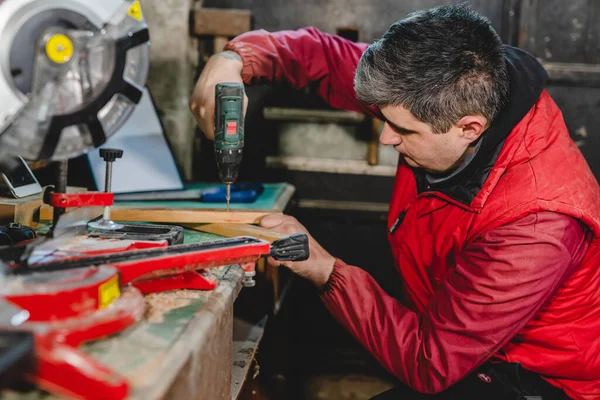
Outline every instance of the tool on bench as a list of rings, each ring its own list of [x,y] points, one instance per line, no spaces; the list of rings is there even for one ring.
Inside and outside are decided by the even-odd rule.
[[[227,199],[226,185],[217,185],[217,186],[205,188],[188,188],[181,190],[173,190],[150,192],[124,193],[115,193],[115,201],[200,201],[208,203],[224,203]],[[257,183],[238,183],[230,185],[230,203],[254,203],[264,191],[264,185]]]
[[[216,161],[220,180],[226,185],[226,194],[227,210],[229,210],[230,200],[230,192],[231,186],[237,179],[242,158],[244,143],[244,119],[243,115],[244,87],[241,83],[223,82],[225,83],[218,83],[215,88],[215,115],[214,144]]]
[[[24,226],[18,223],[11,223],[4,226],[0,226],[0,246],[12,245],[31,240],[35,239],[37,235],[34,229],[30,227]]]
[[[255,202],[264,191],[264,187],[262,184],[254,183],[239,183],[235,184],[227,185],[225,187],[221,186],[217,186],[212,188],[202,190],[201,199],[203,202],[214,203],[221,203],[229,198],[229,203],[250,203]],[[230,191],[226,191],[228,187]]]

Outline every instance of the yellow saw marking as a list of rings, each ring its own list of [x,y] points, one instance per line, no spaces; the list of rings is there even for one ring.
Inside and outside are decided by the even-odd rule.
[[[115,300],[120,297],[120,290],[118,277],[116,276],[105,282],[99,286],[99,301],[98,299],[99,308],[102,309],[109,305]]]
[[[47,55],[49,59],[55,63],[60,64],[67,62],[70,60],[73,54],[73,44],[70,38],[63,34],[53,34],[49,39],[46,44],[45,50]]]
[[[141,21],[143,17],[140,2],[137,0],[133,2],[133,3],[129,8],[127,14],[138,21]]]

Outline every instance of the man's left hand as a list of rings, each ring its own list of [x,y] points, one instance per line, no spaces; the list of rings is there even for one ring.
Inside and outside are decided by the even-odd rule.
[[[290,269],[294,273],[311,281],[319,288],[323,286],[329,279],[336,259],[328,253],[308,232],[305,227],[301,224],[293,217],[280,214],[272,214],[262,218],[260,222],[260,226],[278,232],[290,235],[300,233],[305,233],[309,240],[309,247],[310,255],[308,260],[295,262],[287,261],[283,262],[277,261],[270,257],[268,259],[269,264],[274,265],[283,265]]]

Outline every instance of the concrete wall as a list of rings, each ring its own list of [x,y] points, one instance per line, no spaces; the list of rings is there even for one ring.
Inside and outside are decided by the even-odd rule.
[[[190,37],[188,27],[189,11],[196,2],[192,0],[141,0],[142,9],[149,26],[151,45],[151,63],[148,84],[155,101],[165,129],[182,172],[187,179],[191,178],[193,142],[195,122],[188,108],[188,101],[194,85],[194,74],[198,59],[194,38]]]
[[[354,26],[361,30],[363,41],[370,42],[380,37],[392,23],[404,17],[410,12],[450,2],[454,3],[465,2],[489,18],[496,29],[500,30],[502,23],[502,10],[503,0],[377,0],[373,1],[361,0],[204,0],[204,7],[234,8],[249,9],[253,13],[254,27],[269,30],[296,29],[307,26],[314,26],[326,32],[335,33],[336,27],[349,26]]]

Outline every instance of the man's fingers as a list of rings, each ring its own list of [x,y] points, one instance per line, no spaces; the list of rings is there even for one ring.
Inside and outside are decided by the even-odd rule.
[[[284,262],[278,261],[273,258],[274,257],[269,257],[267,258],[267,262],[269,265],[276,266],[286,266]]]
[[[271,214],[265,216],[261,218],[260,222],[260,226],[268,229],[273,228],[281,224],[289,218],[282,214]]]

